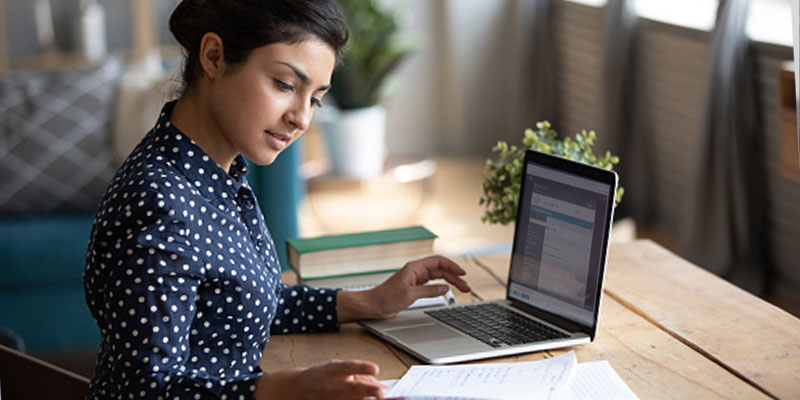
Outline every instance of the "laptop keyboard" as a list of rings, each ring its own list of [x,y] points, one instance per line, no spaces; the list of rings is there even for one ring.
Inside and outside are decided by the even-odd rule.
[[[554,339],[568,338],[569,336],[536,321],[525,317],[504,307],[494,303],[483,303],[479,304],[450,308],[442,308],[424,312],[436,319],[493,347],[500,347],[505,344],[510,346]]]

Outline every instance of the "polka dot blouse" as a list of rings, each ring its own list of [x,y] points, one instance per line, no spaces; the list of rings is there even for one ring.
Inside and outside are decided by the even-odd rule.
[[[229,173],[220,168],[196,143],[168,122],[174,103],[166,104],[156,125],[126,160],[111,183],[97,213],[90,238],[84,280],[86,300],[103,336],[88,399],[122,398],[127,399],[252,399],[256,380],[263,373],[257,366],[271,333],[285,333],[338,330],[335,290],[280,284],[280,267],[275,249],[252,191],[245,180],[247,166],[241,154],[235,159]]]

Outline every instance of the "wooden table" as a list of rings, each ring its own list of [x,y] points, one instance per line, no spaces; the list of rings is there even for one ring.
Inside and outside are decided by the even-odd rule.
[[[594,342],[574,348],[579,362],[606,360],[641,399],[711,399],[724,398],[747,399],[800,399],[800,320],[760,299],[693,265],[650,241],[642,240],[611,246],[598,336]],[[380,379],[400,378],[410,365],[421,364],[416,358],[372,336],[354,324],[345,324],[339,333],[273,336],[260,363],[265,372],[294,367],[307,367],[334,359],[366,359],[381,365]],[[472,295],[457,295],[459,303],[504,297],[509,255],[492,255],[457,260],[468,272],[467,279],[473,289]],[[566,349],[482,361],[489,362],[543,359],[564,353]],[[288,282],[294,277],[285,276]]]

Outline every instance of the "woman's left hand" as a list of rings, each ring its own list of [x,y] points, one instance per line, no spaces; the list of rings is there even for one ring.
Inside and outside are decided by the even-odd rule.
[[[343,322],[360,319],[381,319],[390,318],[406,308],[419,298],[444,295],[448,291],[448,286],[444,284],[425,285],[432,279],[443,279],[465,293],[471,291],[469,286],[460,276],[467,274],[464,270],[450,259],[440,256],[431,256],[409,262],[401,269],[380,285],[368,291],[358,292],[339,291],[339,320]]]

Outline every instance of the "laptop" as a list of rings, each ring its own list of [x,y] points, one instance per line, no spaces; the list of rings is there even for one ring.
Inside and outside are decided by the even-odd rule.
[[[359,322],[370,332],[431,364],[444,364],[504,356],[577,345],[592,342],[597,332],[610,233],[618,178],[616,173],[544,153],[528,150],[525,156],[513,245],[505,299],[479,302],[455,306],[403,311],[391,319]]]

